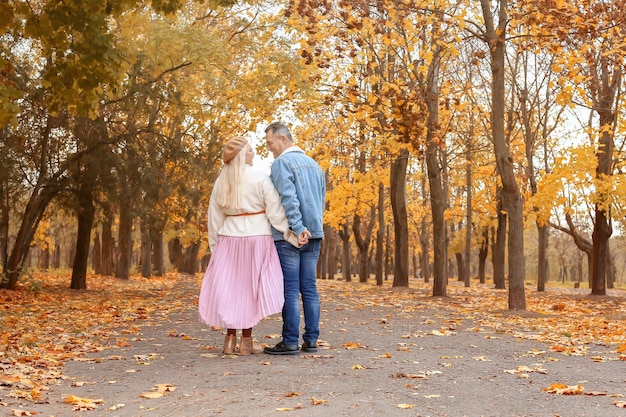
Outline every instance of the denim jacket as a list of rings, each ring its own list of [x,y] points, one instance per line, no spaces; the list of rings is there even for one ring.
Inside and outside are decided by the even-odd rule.
[[[272,163],[270,176],[280,196],[291,231],[298,235],[306,229],[311,233],[311,239],[323,239],[323,216],[325,204],[326,190],[325,178],[320,166],[312,158],[307,156],[299,147],[293,146],[288,148]],[[284,240],[283,234],[272,229],[274,240]]]

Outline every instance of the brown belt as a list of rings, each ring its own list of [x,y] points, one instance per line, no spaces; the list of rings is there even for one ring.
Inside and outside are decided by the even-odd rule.
[[[258,211],[260,212],[247,213],[243,213],[231,215],[227,215],[230,216],[249,216],[261,214],[265,214],[265,211]]]

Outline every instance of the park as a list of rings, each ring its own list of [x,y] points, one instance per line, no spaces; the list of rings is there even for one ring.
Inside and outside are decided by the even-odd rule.
[[[468,1],[344,0],[74,1],[0,1],[0,300],[0,412],[10,415],[257,415],[620,416],[625,405],[626,182],[624,1]],[[222,329],[205,328],[197,318],[198,287],[212,255],[208,242],[207,211],[213,186],[223,167],[222,148],[231,137],[244,136],[255,149],[254,169],[265,170],[274,162],[263,136],[264,128],[276,120],[290,125],[296,144],[323,168],[327,193],[317,279],[322,307],[320,352],[287,357],[221,355]],[[280,315],[263,319],[255,336],[260,344],[274,345],[280,337]]]

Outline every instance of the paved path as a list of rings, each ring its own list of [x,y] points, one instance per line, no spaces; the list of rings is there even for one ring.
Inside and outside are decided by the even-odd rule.
[[[598,343],[585,346],[586,352],[581,357],[550,351],[547,344],[528,336],[541,329],[525,328],[522,320],[518,330],[502,329],[488,325],[473,313],[444,307],[448,301],[435,302],[423,292],[402,294],[389,289],[381,289],[379,293],[360,291],[358,283],[319,282],[323,290],[322,337],[318,354],[280,357],[261,354],[244,357],[221,355],[223,332],[206,328],[198,322],[195,307],[197,284],[191,277],[177,298],[183,306],[139,322],[111,337],[111,344],[125,337],[129,344],[93,353],[87,358],[67,363],[62,370],[67,379],[47,394],[48,404],[24,404],[23,408],[40,416],[131,417],[167,416],[188,417],[211,416],[283,416],[287,417],[348,416],[472,416],[611,417],[626,416],[626,410],[614,404],[626,395],[626,363],[613,346]],[[263,320],[256,328],[254,336],[262,343],[273,344],[280,341],[280,316]],[[90,411],[72,411],[72,405],[62,401],[69,395],[103,401]],[[588,395],[559,395],[543,391],[555,383],[575,387],[580,385]],[[145,398],[142,394],[154,392],[158,386],[164,392],[160,398]],[[8,406],[0,411],[10,416]]]

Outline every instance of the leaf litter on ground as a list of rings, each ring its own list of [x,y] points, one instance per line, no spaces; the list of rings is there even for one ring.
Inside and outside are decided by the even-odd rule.
[[[69,289],[70,275],[43,273],[35,277],[40,281],[36,291],[21,285],[14,291],[0,290],[2,332],[0,336],[0,390],[10,389],[8,396],[38,402],[49,385],[63,382],[62,364],[70,360],[85,360],[85,354],[131,345],[140,339],[140,327],[151,324],[172,312],[185,308],[195,301],[202,276],[191,277],[174,273],[147,279],[136,275],[125,281],[111,277],[92,276],[88,278],[89,290],[75,291]],[[486,338],[497,339],[499,334],[543,342],[549,351],[564,355],[585,356],[591,343],[611,346],[613,354],[601,357],[594,356],[589,360],[626,361],[626,312],[623,307],[626,293],[622,290],[612,290],[617,296],[595,297],[563,288],[552,288],[540,293],[527,286],[527,311],[510,312],[506,310],[506,290],[495,290],[491,284],[473,283],[473,287],[464,287],[462,283],[449,282],[447,297],[431,297],[429,285],[413,280],[410,288],[392,288],[387,281],[382,287],[371,283],[350,283],[342,281],[318,280],[321,299],[338,304],[337,311],[352,311],[371,306],[387,307],[394,312],[378,320],[383,326],[395,317],[416,318],[433,326],[430,332],[403,335],[402,339],[453,335],[464,321],[475,323],[468,331],[484,333]],[[447,321],[446,326],[437,325],[436,317],[423,317],[418,314],[428,310],[453,312],[455,319]],[[149,355],[133,358],[137,364],[148,364],[157,359]],[[578,390],[566,385],[549,387],[556,393]],[[347,341],[342,347],[346,349],[362,349],[367,348],[356,342]],[[525,374],[543,370],[518,368],[509,373]],[[179,285],[179,280],[196,280],[192,286]],[[422,378],[417,375],[397,374],[399,378]],[[170,336],[185,339],[186,335],[172,331]],[[352,369],[366,369],[368,364],[355,364]],[[124,358],[111,354],[106,360],[119,360]],[[391,358],[392,354],[387,353],[379,358]],[[474,357],[481,362],[489,359],[481,357]],[[86,402],[86,408],[98,403]],[[157,395],[166,393],[156,390]]]

